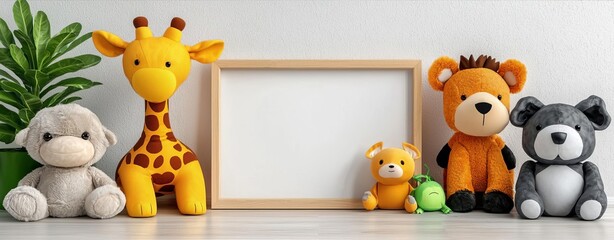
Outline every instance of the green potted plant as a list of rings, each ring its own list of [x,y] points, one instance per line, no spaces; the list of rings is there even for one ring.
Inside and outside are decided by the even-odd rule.
[[[80,35],[82,27],[80,23],[76,22],[68,25],[52,36],[49,19],[43,11],[38,11],[33,18],[27,0],[16,0],[13,6],[13,16],[17,29],[11,31],[4,19],[0,18],[0,84],[0,141],[9,144],[13,142],[17,132],[28,126],[31,118],[40,110],[44,108],[76,101],[82,98],[72,95],[78,91],[102,84],[77,76],[65,77],[64,75],[82,70],[97,65],[101,59],[98,55],[87,54],[71,57],[61,57],[91,37],[91,32]],[[0,203],[9,190],[15,187],[20,179],[39,165],[31,159],[23,148],[0,149]]]

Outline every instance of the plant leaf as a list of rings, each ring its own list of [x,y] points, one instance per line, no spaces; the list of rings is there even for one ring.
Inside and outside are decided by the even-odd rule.
[[[28,2],[25,0],[17,0],[13,6],[13,16],[16,24],[19,29],[25,33],[29,35],[26,36],[32,36],[30,35],[32,32],[33,26],[32,22],[33,22],[32,16]]]
[[[60,103],[64,100],[70,95],[78,91],[83,90],[78,88],[73,87],[69,87],[59,92],[54,94],[44,101],[43,104],[44,107],[52,107]]]
[[[41,11],[38,11],[34,19],[33,34],[34,44],[36,48],[36,52],[37,66],[41,66],[43,58],[46,53],[46,45],[50,38],[50,23],[45,13]]]
[[[10,29],[9,29],[7,24],[1,17],[0,19],[0,41],[4,46],[8,48],[10,45],[15,43],[14,38],[12,34]]]
[[[28,109],[27,109],[23,108],[25,109],[20,109],[18,115],[22,123],[23,123],[26,125],[28,125],[30,121],[35,115],[35,113]]]
[[[14,44],[11,44],[9,50],[10,50],[10,54],[12,58],[24,71],[27,69],[29,69],[29,65],[28,61],[25,56],[22,50]]]
[[[34,112],[38,112],[41,108],[42,104],[40,99],[38,96],[34,95],[29,92],[22,86],[16,83],[11,82],[3,79],[0,83],[0,87],[6,91],[13,93],[18,96],[18,99],[21,100],[21,104],[26,108]]]
[[[3,143],[9,144],[13,142],[15,138],[17,129],[7,124],[4,124],[0,123],[0,141],[5,142]]]
[[[21,78],[24,76],[24,72],[22,68],[14,61],[10,54],[10,50],[7,48],[0,48],[0,64],[2,65],[11,71],[16,75]]]
[[[92,32],[89,32],[74,40],[68,47],[62,48],[61,48],[51,60],[52,61],[56,59],[64,54],[69,51],[80,45],[83,42],[91,38],[92,34]]]
[[[71,103],[75,101],[81,100],[82,98],[77,96],[73,96],[73,97],[66,98],[65,100],[61,101],[61,104],[67,104]]]
[[[15,33],[15,36],[21,44],[21,48],[24,53],[29,64],[31,66],[34,68],[36,65],[36,48],[32,39],[28,37],[20,30],[15,30],[14,35]]]
[[[24,126],[18,114],[8,109],[4,106],[0,104],[0,121],[5,123],[15,128],[20,128],[24,127]]]
[[[16,108],[19,109],[25,107],[17,100],[18,98],[18,96],[13,93],[2,90],[0,90],[0,102],[7,104]]]
[[[83,64],[82,69],[85,69],[96,65],[101,61],[101,57],[96,55],[90,54],[84,54],[73,58],[80,60],[82,63]]]
[[[65,79],[61,81],[50,86],[42,91],[40,95],[43,96],[45,95],[54,89],[55,89],[59,87],[72,87],[77,88],[81,90],[89,88],[96,85],[100,85],[100,83],[92,81],[88,79],[81,77],[75,77],[71,78]]]
[[[7,72],[1,69],[0,70],[0,76],[2,76],[8,79],[9,80],[10,80],[17,83],[18,81]]]
[[[42,84],[46,84],[45,85],[50,82],[49,77],[48,75],[39,70],[30,69],[25,72],[25,76],[27,80],[31,86],[31,92],[35,95],[39,95],[40,91],[44,85]]]
[[[59,33],[52,37],[48,44],[47,49],[51,54],[52,58],[56,56],[57,53],[61,51],[62,48],[66,46],[76,38],[80,33],[82,27],[80,23],[75,22],[75,23],[70,24],[61,30]]]
[[[79,70],[82,69],[83,64],[81,60],[74,58],[67,58],[54,63],[50,65],[45,69],[42,71],[47,73],[49,77],[50,80],[52,80],[67,73],[74,72]]]

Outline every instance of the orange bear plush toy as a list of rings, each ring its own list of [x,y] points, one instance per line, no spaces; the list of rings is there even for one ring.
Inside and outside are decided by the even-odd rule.
[[[446,204],[455,212],[466,212],[476,209],[483,208],[486,212],[499,213],[509,213],[513,207],[513,183],[515,163],[515,157],[511,151],[497,134],[505,128],[509,121],[509,113],[510,93],[516,93],[521,91],[526,80],[526,69],[523,63],[516,60],[508,60],[501,64],[489,56],[480,55],[476,60],[472,56],[468,59],[462,56],[460,64],[448,57],[441,57],[434,61],[428,72],[428,79],[432,88],[443,93],[443,107],[445,119],[448,125],[455,133],[437,156],[438,165],[444,168],[444,180],[447,198]]]

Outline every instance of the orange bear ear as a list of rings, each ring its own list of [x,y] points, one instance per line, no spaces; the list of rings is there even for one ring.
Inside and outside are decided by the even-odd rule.
[[[510,88],[510,93],[516,93],[520,92],[523,88],[526,81],[526,75],[527,73],[525,65],[521,62],[517,60],[513,59],[509,59],[500,65],[498,72],[503,78],[506,82]]]
[[[439,91],[443,91],[445,82],[450,79],[452,75],[459,71],[457,62],[451,58],[446,56],[442,56],[434,61],[429,69],[428,75],[428,79],[429,83],[433,89]]]
[[[366,151],[365,156],[369,159],[373,158],[378,153],[382,150],[383,144],[383,142],[377,142],[369,148],[370,149]]]

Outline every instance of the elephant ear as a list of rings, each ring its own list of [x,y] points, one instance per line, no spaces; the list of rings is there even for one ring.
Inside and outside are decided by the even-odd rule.
[[[605,102],[598,96],[593,95],[577,104],[575,107],[579,110],[584,113],[591,122],[595,130],[603,130],[607,128],[611,122],[611,118],[606,109]]]
[[[538,111],[545,105],[540,102],[537,98],[530,96],[523,98],[519,100],[517,104],[512,111],[510,115],[510,121],[514,126],[519,127],[524,127],[528,120]]]
[[[25,128],[21,130],[16,134],[16,135],[14,143],[19,145],[21,146],[25,146],[26,144],[27,136],[30,129],[29,128]]]

